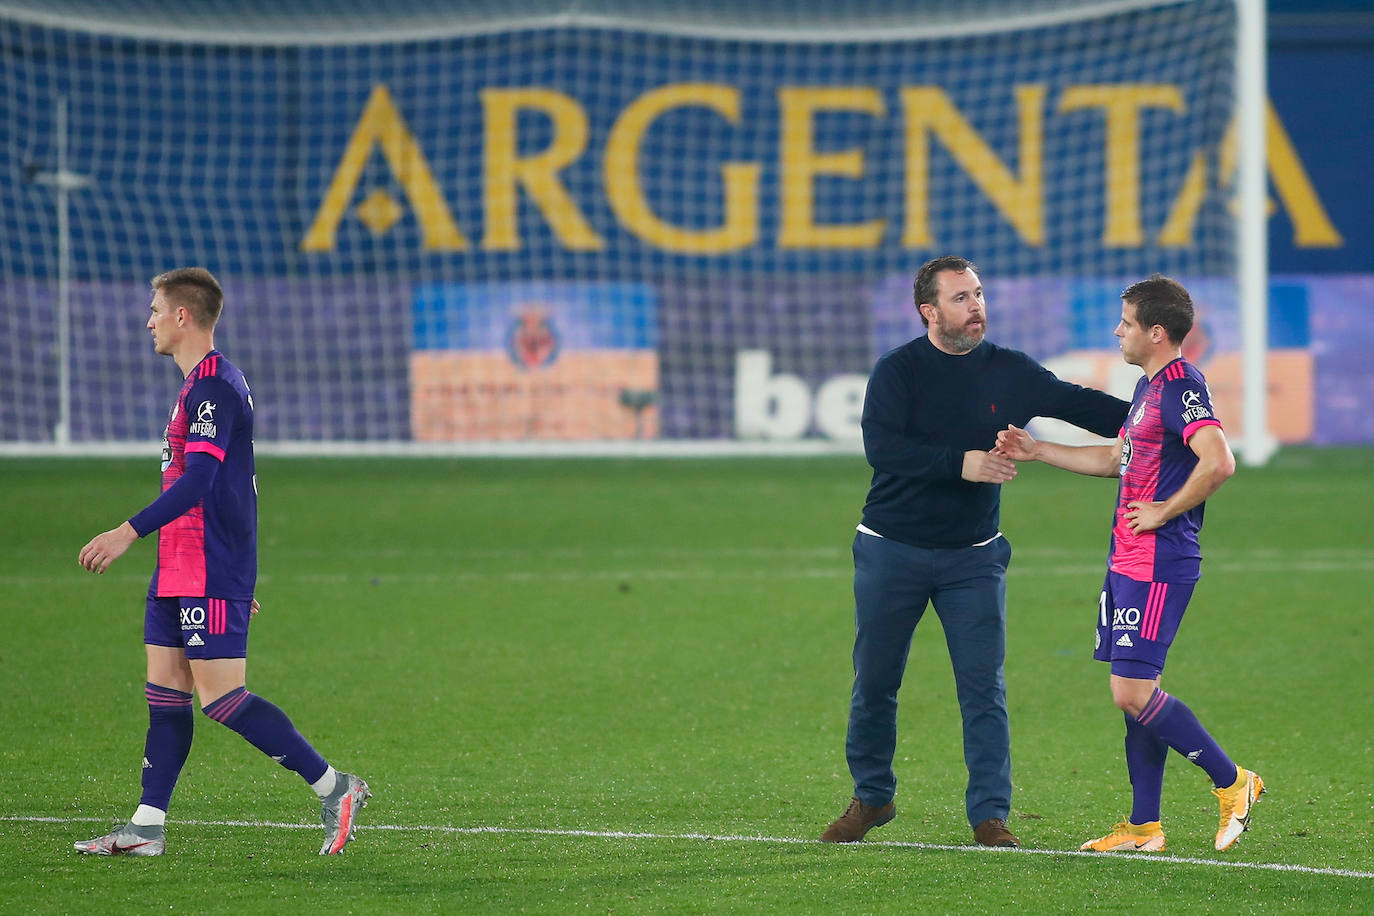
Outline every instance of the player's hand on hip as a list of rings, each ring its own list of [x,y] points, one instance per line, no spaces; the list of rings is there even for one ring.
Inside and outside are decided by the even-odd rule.
[[[1015,461],[1026,461],[1035,460],[1037,442],[1026,430],[1009,424],[1007,429],[998,432],[994,453]]]
[[[1132,501],[1127,504],[1125,516],[1128,526],[1134,533],[1138,534],[1158,529],[1169,520],[1163,511],[1164,502]]]
[[[112,563],[126,552],[129,547],[139,536],[127,521],[118,527],[102,533],[91,539],[80,551],[78,561],[82,567],[96,574],[102,574]]]
[[[1017,468],[1013,461],[994,452],[972,450],[964,453],[961,478],[972,482],[1001,484],[1009,481],[1017,475]]]

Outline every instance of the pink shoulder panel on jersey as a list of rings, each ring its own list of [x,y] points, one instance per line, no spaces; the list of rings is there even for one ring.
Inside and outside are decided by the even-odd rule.
[[[1182,432],[1181,437],[1186,444],[1199,428],[1209,426],[1215,426],[1219,428],[1223,425],[1214,418],[1210,417],[1197,420],[1187,425]]]
[[[225,451],[210,441],[188,441],[184,449],[186,453],[201,452],[206,453],[214,457],[220,462],[224,462]]]

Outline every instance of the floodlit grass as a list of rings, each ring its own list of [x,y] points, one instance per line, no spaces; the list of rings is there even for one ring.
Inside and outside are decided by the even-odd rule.
[[[1032,466],[1004,490],[1003,529],[1012,541],[1008,669],[1016,792],[1011,820],[1027,851],[974,850],[963,814],[964,772],[952,678],[934,613],[919,625],[901,701],[898,818],[857,848],[809,843],[844,806],[852,790],[843,756],[852,632],[849,545],[868,481],[862,458],[714,460],[261,460],[261,614],[253,624],[248,687],[278,703],[333,764],[367,777],[376,795],[344,856],[317,857],[320,835],[317,804],[307,787],[225,729],[198,714],[193,752],[172,805],[168,855],[159,860],[85,858],[70,849],[136,805],[144,725],[141,609],[153,545],[140,542],[102,578],[78,569],[75,554],[90,536],[132,514],[156,492],[155,462],[77,460],[0,462],[0,620],[0,858],[0,912],[795,912],[1120,911],[1146,903],[1153,912],[1365,912],[1374,896],[1374,746],[1368,666],[1374,585],[1374,451],[1286,450],[1265,470],[1243,469],[1208,505],[1203,579],[1168,665],[1165,687],[1188,702],[1232,755],[1270,783],[1248,835],[1226,855],[1211,850],[1217,812],[1204,774],[1174,757],[1163,804],[1170,852],[1150,859],[1063,855],[1129,813],[1121,721],[1090,651],[1114,484]],[[1339,870],[1355,875],[1214,866],[1213,861]]]

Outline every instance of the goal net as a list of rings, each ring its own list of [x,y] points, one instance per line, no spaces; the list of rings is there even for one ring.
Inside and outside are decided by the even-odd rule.
[[[868,4],[667,5],[652,19],[623,3],[503,3],[455,17],[426,4],[383,21],[345,3],[335,18],[235,13],[157,16],[71,1],[0,8],[0,450],[126,451],[158,437],[179,379],[172,363],[153,354],[146,329],[149,277],[176,266],[205,265],[222,280],[227,303],[215,341],[253,385],[259,445],[306,452],[778,452],[856,448],[865,379],[877,355],[923,332],[911,301],[911,278],[924,259],[955,252],[976,262],[988,291],[991,339],[1028,352],[1065,377],[1120,392],[1132,383],[1111,341],[1124,285],[1160,270],[1193,289],[1202,315],[1189,351],[1235,362],[1209,372],[1220,411],[1241,413],[1235,200],[1237,14],[1234,1]]]

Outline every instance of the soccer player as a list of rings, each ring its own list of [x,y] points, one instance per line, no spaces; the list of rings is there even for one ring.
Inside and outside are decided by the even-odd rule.
[[[1132,813],[1108,834],[1083,844],[1083,851],[1164,851],[1165,837],[1159,816],[1167,750],[1171,747],[1210,776],[1221,808],[1214,849],[1228,850],[1249,826],[1252,807],[1266,787],[1258,774],[1237,766],[1181,700],[1161,690],[1161,672],[1200,574],[1199,532],[1203,523],[1204,501],[1235,472],[1235,460],[1215,413],[1203,373],[1182,358],[1181,346],[1193,323],[1193,303],[1184,286],[1157,273],[1123,291],[1121,320],[1115,331],[1125,362],[1143,369],[1127,419],[1113,445],[1073,447],[1037,441],[1013,425],[998,435],[998,451],[1015,460],[1035,460],[1087,475],[1120,478],[1106,580],[1100,598],[1094,659],[1110,662],[1111,696],[1126,718],[1125,759],[1133,790]]]
[[[223,305],[223,292],[209,270],[191,266],[155,276],[149,321],[155,352],[172,358],[185,377],[163,436],[161,495],[132,518],[90,540],[78,553],[81,567],[100,575],[138,538],[158,531],[157,565],[147,595],[144,626],[149,714],[142,773],[142,798],[128,822],[107,835],[74,844],[78,852],[103,855],[160,856],[165,850],[165,817],[176,782],[189,753],[193,732],[192,691],[198,693],[204,714],[235,731],[282,766],[299,774],[320,797],[326,836],[320,854],[338,854],[353,837],[356,813],[372,794],[359,777],[336,771],[296,730],[287,715],[269,701],[246,690],[246,656],[249,621],[259,608],[253,596],[256,578],[257,501],[253,443],[253,401],[243,373],[214,348],[213,333]]]
[[[985,340],[989,315],[977,269],[961,256],[942,256],[920,267],[913,286],[914,305],[929,332],[883,355],[874,366],[861,415],[865,453],[873,472],[861,523],[853,542],[855,611],[854,672],[846,750],[855,791],[847,809],[820,836],[822,842],[856,842],[895,816],[897,701],[915,628],[931,604],[944,628],[962,716],[964,757],[967,767],[966,814],[977,844],[1013,848],[1020,842],[1006,825],[1012,794],[1010,744],[1004,675],[1006,604],[1005,577],[1012,550],[999,528],[1001,485],[1016,476],[1014,462],[991,452],[1000,429],[1008,422],[1024,423],[1034,416],[1053,416],[1106,436],[1119,429],[1128,404],[1109,395],[1060,380],[1025,354]]]

